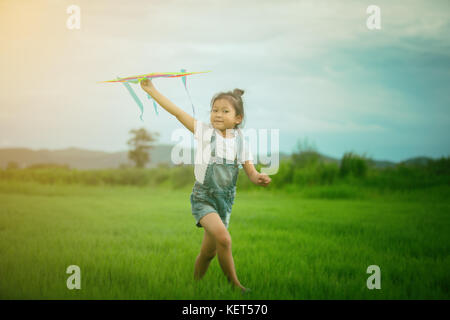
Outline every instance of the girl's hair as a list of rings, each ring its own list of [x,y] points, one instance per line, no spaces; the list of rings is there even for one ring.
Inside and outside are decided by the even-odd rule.
[[[214,95],[211,101],[211,111],[212,109],[215,101],[221,99],[225,99],[231,103],[234,108],[236,115],[236,116],[241,115],[242,116],[242,120],[240,124],[235,125],[235,130],[236,128],[240,128],[243,126],[244,118],[244,114],[243,101],[241,96],[244,94],[244,90],[242,90],[237,88],[232,91],[224,92],[220,92]]]

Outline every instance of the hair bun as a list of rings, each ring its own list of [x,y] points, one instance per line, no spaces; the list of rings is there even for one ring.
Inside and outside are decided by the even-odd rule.
[[[242,90],[237,88],[233,90],[233,94],[240,97],[244,94],[244,90]]]

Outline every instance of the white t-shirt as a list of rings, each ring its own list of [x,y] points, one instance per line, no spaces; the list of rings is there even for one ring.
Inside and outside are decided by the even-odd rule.
[[[199,120],[195,120],[194,129],[194,138],[197,142],[197,149],[195,159],[195,164],[194,171],[195,177],[198,182],[203,183],[208,164],[212,162],[211,155],[211,138],[215,129],[216,133],[215,157],[226,159],[227,163],[232,163],[237,155],[237,143],[236,141],[238,133],[236,129],[231,130],[234,137],[232,138],[224,138],[218,129],[214,128],[211,123],[206,123]],[[244,138],[243,145],[242,162],[238,161],[238,164],[243,164],[248,160],[253,161],[253,157],[251,152],[249,143]]]

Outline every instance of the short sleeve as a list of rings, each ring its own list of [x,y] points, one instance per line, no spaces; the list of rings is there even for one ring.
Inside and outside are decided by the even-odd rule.
[[[199,140],[203,139],[209,141],[212,133],[213,128],[211,124],[206,123],[200,120],[195,119],[194,128],[194,139]]]
[[[246,161],[250,161],[254,162],[254,159],[251,150],[251,146],[248,140],[244,139],[243,150],[243,155],[242,160],[244,164]]]

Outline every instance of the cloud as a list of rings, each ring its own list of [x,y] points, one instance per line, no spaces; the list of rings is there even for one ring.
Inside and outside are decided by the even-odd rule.
[[[245,98],[249,127],[281,127],[293,136],[305,131],[336,133],[354,132],[373,133],[388,132],[395,136],[411,128],[450,124],[447,109],[449,98],[445,87],[449,80],[450,30],[448,1],[377,1],[382,13],[382,30],[370,31],[366,26],[368,1],[275,1],[269,0],[247,1],[135,1],[128,3],[117,1],[78,1],[82,17],[81,31],[71,32],[65,26],[67,1],[35,1],[24,2],[3,0],[0,4],[0,35],[2,39],[0,86],[4,89],[1,95],[0,127],[15,129],[6,133],[11,141],[22,135],[21,141],[31,140],[24,128],[32,124],[44,134],[48,128],[73,128],[61,134],[74,146],[77,140],[94,148],[97,142],[102,149],[109,142],[108,150],[124,145],[117,134],[117,129],[135,125],[134,117],[138,117],[137,107],[121,86],[100,85],[96,82],[120,75],[137,74],[153,70],[172,71],[183,67],[196,71],[213,70],[210,74],[188,79],[188,86],[199,115],[206,118],[211,96],[218,91],[239,87],[246,89]],[[191,107],[180,81],[164,79],[156,82],[157,87],[179,106],[189,112]],[[152,106],[146,103],[144,116],[154,130],[160,131],[167,141],[176,123],[165,113],[162,121],[154,116]],[[92,139],[101,132],[117,141]],[[84,132],[87,137],[77,136],[84,120],[89,124]],[[104,122],[95,119],[110,114]],[[40,117],[40,123],[33,123],[33,117]],[[41,137],[41,143],[54,140]]]

